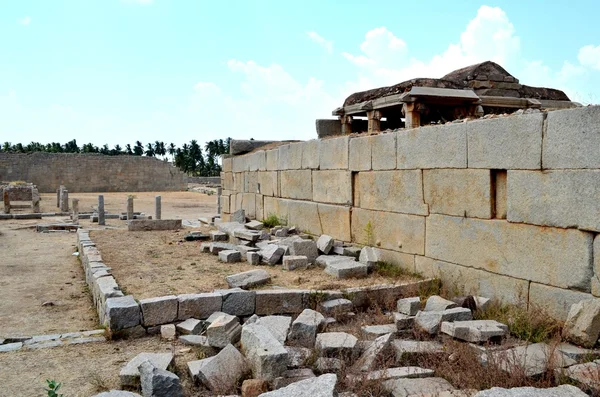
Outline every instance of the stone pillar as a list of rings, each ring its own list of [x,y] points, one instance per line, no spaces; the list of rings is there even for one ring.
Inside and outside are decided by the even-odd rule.
[[[340,116],[340,120],[342,125],[341,129],[342,134],[352,134],[352,123],[353,119],[352,116]]]
[[[159,195],[155,196],[155,217],[154,219],[160,220],[161,218],[161,197],[162,196]]]
[[[223,188],[219,187],[217,189],[217,214],[221,214],[222,207],[221,203],[222,189]],[[258,184],[259,188],[259,194],[260,192],[260,184]]]
[[[32,188],[32,204],[33,212],[36,213],[40,213],[40,200],[41,200],[38,189],[36,188]]]
[[[9,214],[10,212],[10,203],[9,194],[8,190],[3,190],[3,194],[4,212],[5,214]]]
[[[368,122],[368,128],[367,132],[370,133],[380,132],[381,130],[381,124],[380,119],[381,121],[382,116],[381,112],[377,110],[372,110],[374,111],[369,111],[367,112]]]
[[[73,198],[72,201],[72,221],[73,223],[78,224],[79,222],[79,209],[78,207],[79,199]]]
[[[417,103],[405,103],[403,106],[403,110],[405,117],[405,128],[407,129],[416,128],[420,127],[420,116],[419,107]]]
[[[99,194],[98,199],[98,225],[105,225],[105,217],[104,200],[104,196]]]
[[[61,188],[58,188],[56,192],[57,197],[56,198],[56,207],[59,208],[60,208],[61,200]]]
[[[133,198],[132,196],[128,196],[127,201],[127,220],[133,220],[134,206]]]
[[[69,212],[68,191],[63,189],[61,195],[61,204],[60,208],[62,212]]]

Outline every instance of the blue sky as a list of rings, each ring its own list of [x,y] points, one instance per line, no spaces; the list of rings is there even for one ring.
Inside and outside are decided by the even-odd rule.
[[[523,83],[564,89],[573,100],[588,103],[600,103],[600,2],[517,1],[489,2],[409,1],[292,1],[118,0],[21,0],[0,2],[0,142],[65,141],[111,145],[160,140],[180,145],[194,138],[201,142],[217,138],[310,139],[316,137],[314,119],[327,117],[351,92],[392,84],[414,77],[439,77],[456,68],[490,59],[500,63]]]

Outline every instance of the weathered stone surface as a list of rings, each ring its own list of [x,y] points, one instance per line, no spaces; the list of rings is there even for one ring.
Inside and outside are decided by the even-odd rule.
[[[23,342],[16,342],[12,343],[0,344],[0,352],[9,352],[18,350],[22,348],[23,346]]]
[[[268,144],[273,143],[273,141],[248,140],[240,140],[232,139],[230,143],[230,155],[239,155],[253,151],[255,149]],[[249,155],[241,157],[233,157],[233,160],[240,159],[248,159]]]
[[[501,220],[483,220],[445,216],[432,214],[427,219],[426,256],[438,259],[523,279],[565,288],[577,288],[590,291],[592,235],[581,231],[550,228],[541,229],[536,226],[509,223]],[[467,247],[478,247],[478,255],[472,255],[472,250]]]
[[[311,240],[302,239],[293,241],[289,247],[289,254],[295,256],[306,256],[308,264],[309,263],[313,264],[318,256],[318,251],[317,246],[315,242]]]
[[[439,311],[419,311],[415,317],[414,321],[414,325],[417,330],[433,335],[437,334],[439,330],[441,322],[443,321],[443,312]]]
[[[318,377],[299,381],[277,390],[262,394],[263,397],[331,397],[337,396],[335,389],[337,381],[337,376],[334,374],[326,374]]]
[[[503,369],[508,372],[514,369],[525,372],[526,376],[535,376],[540,375],[550,369],[567,367],[576,364],[576,361],[556,350],[552,347],[544,343],[537,343],[524,346],[520,346],[506,350],[490,352],[487,354],[492,356],[497,364]]]
[[[420,309],[421,302],[420,301],[420,297],[409,297],[411,298],[406,298],[398,300],[396,307],[398,312],[407,315],[411,316],[415,316]]]
[[[166,370],[155,367],[150,361],[144,361],[138,368],[140,373],[142,393],[144,397],[183,397],[183,391],[181,386],[179,377],[173,373]]]
[[[276,378],[273,382],[273,389],[276,390],[294,383],[307,379],[316,378],[312,370],[308,368],[303,368],[301,369],[294,369],[285,371],[282,377]]]
[[[461,123],[439,126],[429,126],[411,130],[398,132],[397,139],[397,169],[438,168],[467,168],[467,123]]]
[[[257,397],[262,394],[268,392],[268,382],[264,380],[260,379],[248,379],[243,381],[241,389],[242,397]]]
[[[91,397],[143,397],[139,395],[139,394],[127,391],[119,390],[111,390],[109,391],[100,393],[93,396]]]
[[[275,338],[279,343],[284,344],[287,338],[291,323],[292,319],[288,316],[282,316],[272,315],[270,316],[259,317],[255,323],[260,325],[266,328]]]
[[[250,363],[254,377],[267,380],[272,380],[282,375],[287,369],[288,354],[281,343],[277,340],[267,328],[259,324],[255,323],[244,326],[242,331],[241,344],[242,350]]]
[[[600,335],[600,299],[592,299],[579,302],[571,306],[567,319],[563,328],[563,337],[568,340],[576,344],[589,348],[593,347],[597,341]]]
[[[113,331],[134,327],[141,323],[141,313],[139,305],[131,295],[122,297],[108,298],[105,305],[105,314],[108,327]]]
[[[292,170],[288,171],[280,171],[280,191],[281,197],[295,199],[312,200],[312,172],[309,170]]]
[[[372,153],[375,153],[371,161],[373,170],[387,170],[396,169],[396,162],[397,158],[396,153],[396,139],[397,133],[394,132],[390,133],[384,133],[373,136],[371,141],[372,149]]]
[[[394,313],[394,319],[396,328],[398,331],[413,328],[411,327],[415,324],[414,323],[415,316],[411,316],[401,313]]]
[[[566,320],[570,309],[572,305],[582,300],[586,300],[594,298],[591,294],[584,293],[579,291],[569,290],[531,282],[529,290],[529,304],[530,310],[544,310],[545,313],[553,318],[562,321]]]
[[[148,361],[156,367],[165,371],[173,361],[173,353],[140,353],[125,365],[120,372],[120,378],[121,386],[128,387],[136,387],[140,382],[140,373],[138,368],[143,362]]]
[[[264,224],[262,222],[254,220],[251,221],[245,224],[246,228],[250,229],[251,230],[261,230],[264,228]]]
[[[458,306],[455,302],[448,300],[436,295],[428,297],[424,311],[443,311],[448,309],[455,308]]]
[[[235,230],[234,233],[234,237],[239,238],[237,239],[253,242],[259,241],[258,240],[261,234],[257,231],[251,230],[243,230],[239,229],[241,230]]]
[[[361,333],[365,339],[370,340],[375,339],[379,337],[384,335],[389,334],[395,335],[398,329],[395,324],[384,324],[380,325],[376,325],[366,326],[361,327]]]
[[[304,292],[297,290],[260,290],[256,292],[256,314],[260,316],[264,315],[279,314],[287,314],[300,313],[304,308],[303,300]]]
[[[244,377],[250,370],[247,360],[233,345],[228,345],[215,356],[196,361],[188,362],[188,369],[192,378],[199,381],[214,392],[222,394],[235,393],[238,381]]]
[[[323,234],[329,235],[336,239],[344,241],[351,241],[350,212],[350,208],[346,206],[342,206],[318,203],[318,219],[320,219],[320,224],[322,227],[322,231],[311,233],[316,235]],[[308,228],[304,228],[303,226],[302,230],[311,230]]]
[[[322,302],[319,306],[320,311],[327,316],[337,317],[345,315],[353,310],[353,304],[350,300],[342,298],[333,299]]]
[[[320,140],[310,140],[302,142],[302,158],[301,165],[302,169],[319,169],[319,154]]]
[[[569,357],[578,362],[586,361],[592,358],[600,357],[600,351],[596,350],[588,349],[580,347],[567,343],[560,343],[557,347],[558,350]]]
[[[318,250],[326,255],[330,252],[333,247],[334,241],[334,239],[330,236],[324,234],[319,237],[319,238],[316,243]]]
[[[200,346],[209,347],[208,340],[209,339],[205,336],[201,335],[183,335],[178,338],[180,342],[186,345],[196,346]]]
[[[410,397],[422,395],[429,395],[434,396],[438,393],[445,391],[451,391],[455,389],[449,382],[442,378],[430,377],[432,378],[402,379],[398,379],[388,380],[383,383],[383,387],[390,392],[393,397]]]
[[[178,320],[184,320],[189,318],[206,319],[213,313],[221,310],[222,304],[222,297],[220,294],[212,293],[201,293],[199,294],[183,294],[177,296],[179,310],[178,311]]]
[[[230,344],[234,344],[239,341],[241,332],[241,326],[239,323],[239,319],[235,316],[224,314],[215,319],[208,327],[207,332],[208,342],[210,346],[222,348]]]
[[[572,380],[587,386],[594,390],[600,390],[600,380],[598,376],[600,373],[600,361],[596,360],[597,361],[579,364],[568,367],[561,371],[560,374],[565,376]]]
[[[308,260],[306,256],[283,256],[282,266],[284,270],[292,271],[299,268],[302,269],[308,267]]]
[[[491,179],[489,170],[461,169],[434,169],[430,170],[423,170],[424,201],[429,205],[429,213],[434,213],[475,218],[484,218],[488,219],[492,217]]]
[[[312,349],[296,346],[284,346],[284,347],[288,353],[288,357],[287,368],[294,368],[303,367],[312,355],[313,353]]]
[[[381,336],[376,339],[363,353],[354,364],[354,368],[359,371],[370,371],[374,370],[377,363],[377,359],[387,352],[394,335],[393,333],[389,333]]]
[[[236,245],[227,243],[212,242],[209,247],[210,252],[214,255],[218,255],[219,252],[226,250],[236,250]]]
[[[494,387],[490,389],[479,392],[472,397],[584,397],[588,395],[586,394],[576,387],[571,385],[561,385],[556,387],[548,388],[521,387],[509,389]]]
[[[339,279],[343,279],[355,277],[367,277],[368,268],[366,264],[361,263],[354,260],[348,260],[346,261],[330,262],[326,267],[324,271],[328,274],[332,275]]]
[[[300,315],[293,321],[288,337],[290,343],[308,348],[313,348],[315,344],[316,335],[319,329],[323,325],[325,318],[321,313],[310,309],[304,309]]]
[[[381,211],[398,212],[407,214],[428,215],[428,209],[426,204],[424,204],[423,189],[421,174],[421,170],[397,170],[395,171],[384,171],[362,172],[358,173],[355,179],[355,206],[360,208]]]
[[[278,263],[284,254],[285,250],[277,245],[271,244],[258,251],[261,256],[263,263],[270,265],[274,265]]]
[[[128,231],[140,231],[163,230],[177,230],[181,229],[182,225],[182,219],[174,219],[148,220],[136,219],[134,220],[128,220]]]
[[[505,169],[540,169],[542,153],[542,128],[544,116],[542,113],[508,117],[504,117],[467,123],[468,133],[468,168]]]
[[[237,250],[223,250],[218,253],[218,255],[219,261],[227,263],[236,263],[241,261],[241,253]]]
[[[171,340],[175,339],[176,333],[176,328],[174,324],[166,324],[160,326],[160,330],[161,338],[169,340]]]
[[[340,371],[344,368],[344,363],[342,360],[335,358],[323,357],[319,357],[315,362],[314,367],[318,372],[323,373],[336,373]]]
[[[319,162],[321,170],[338,169],[347,170],[349,162],[348,160],[349,150],[349,137],[346,136],[338,138],[326,139],[320,141],[319,152]]]
[[[597,199],[600,194],[600,170],[558,170],[554,171],[508,171],[508,204],[507,219],[512,222],[524,223],[565,228],[572,227],[594,231],[600,231],[600,204]]]
[[[353,197],[352,188],[352,175],[350,171],[340,170],[326,170],[322,171],[312,171],[312,191],[313,195],[312,200],[319,202],[335,204],[350,205],[352,204]]]
[[[321,255],[316,258],[315,262],[318,266],[323,267],[325,267],[331,263],[333,263],[343,261],[351,261],[355,260],[355,258],[348,256],[323,255]]]
[[[190,318],[176,325],[176,329],[180,334],[185,335],[197,335],[201,333],[204,328],[204,322],[194,318]]]
[[[542,161],[544,168],[555,169],[600,168],[600,160],[597,149],[600,144],[600,126],[598,122],[600,118],[600,107],[594,106],[575,109],[549,112],[547,119],[547,128],[544,136]]]
[[[247,252],[246,257],[248,263],[254,266],[256,266],[260,264],[261,260],[261,254],[260,256],[259,252]]]
[[[298,170],[302,168],[302,143],[289,143],[291,144],[283,145],[278,147],[278,166],[277,170]]]
[[[246,217],[245,210],[243,209],[237,209],[236,211],[231,214],[231,221],[234,222],[241,224],[245,224],[246,222]],[[237,204],[235,208],[238,208]]]
[[[394,340],[391,344],[396,353],[396,359],[399,363],[401,361],[404,355],[425,354],[441,354],[445,352],[444,347],[441,343],[433,341],[425,341],[403,340]]]
[[[366,171],[371,170],[372,136],[368,136],[360,137],[352,137],[349,143],[349,171]]]
[[[152,326],[170,323],[177,319],[178,311],[178,301],[177,296],[173,295],[139,300],[142,313],[143,323],[144,326]]]
[[[226,277],[226,281],[230,288],[250,288],[256,286],[267,284],[271,281],[271,277],[267,271],[263,269],[256,269],[232,275]]]
[[[215,293],[221,294],[223,301],[221,310],[225,313],[237,316],[248,316],[253,314],[255,309],[255,301],[256,291],[247,291],[240,288],[231,288],[233,289],[221,290],[215,290]]]
[[[317,334],[315,346],[321,356],[329,356],[331,355],[337,357],[343,356],[350,357],[354,355],[357,342],[357,338],[350,334],[343,332],[327,332]]]
[[[508,328],[506,325],[493,320],[476,320],[472,321],[443,322],[441,325],[441,332],[458,339],[474,343],[480,343],[489,341],[490,339],[503,337],[508,334]]]
[[[359,382],[379,380],[397,379],[408,378],[421,378],[432,377],[434,374],[434,370],[422,368],[420,367],[410,366],[408,367],[403,367],[389,368],[382,370],[372,371],[362,375],[347,375],[347,380],[354,382]]]

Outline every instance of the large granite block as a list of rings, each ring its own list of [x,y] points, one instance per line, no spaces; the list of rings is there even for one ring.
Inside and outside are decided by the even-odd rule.
[[[325,171],[312,171],[312,186],[313,196],[312,200],[319,202],[335,204],[352,205],[352,176],[350,171],[334,170],[327,170]]]
[[[428,207],[424,202],[421,170],[400,170],[396,171],[383,171],[359,172],[356,177],[354,190],[355,194],[354,201],[354,205],[361,208],[418,215],[428,215]]]
[[[461,123],[459,124],[448,124],[440,126],[429,126],[411,130],[399,131],[397,135],[397,169],[458,168],[467,168],[467,123]]]
[[[387,170],[396,169],[397,160],[396,151],[396,139],[397,133],[393,132],[388,133],[383,133],[372,136],[371,145],[372,157],[371,162],[373,170]]]
[[[280,171],[280,189],[281,197],[295,199],[312,200],[312,170],[289,170],[289,171]]]
[[[348,162],[349,154],[349,137],[346,136],[338,138],[333,138],[321,140],[319,150],[319,162],[321,170],[332,169],[348,169],[349,161]]]

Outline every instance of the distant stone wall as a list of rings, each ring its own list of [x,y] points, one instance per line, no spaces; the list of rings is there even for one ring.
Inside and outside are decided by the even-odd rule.
[[[221,181],[220,177],[188,177],[188,183],[204,184],[209,185],[220,185]]]
[[[555,317],[564,319],[571,304],[600,294],[600,120],[600,106],[424,127],[361,137],[342,137],[283,145],[276,149],[223,159],[222,192],[223,220],[238,208],[244,208],[249,217],[261,219],[272,213],[287,218],[289,224],[315,235],[326,233],[342,241],[379,246],[385,260],[425,275],[441,277],[449,286],[514,303],[544,308]]]
[[[187,189],[187,175],[169,163],[155,158],[134,156],[109,156],[97,154],[58,154],[37,152],[29,154],[0,153],[0,181],[26,181],[37,185],[40,192],[54,192],[62,184],[71,192],[177,191]]]

